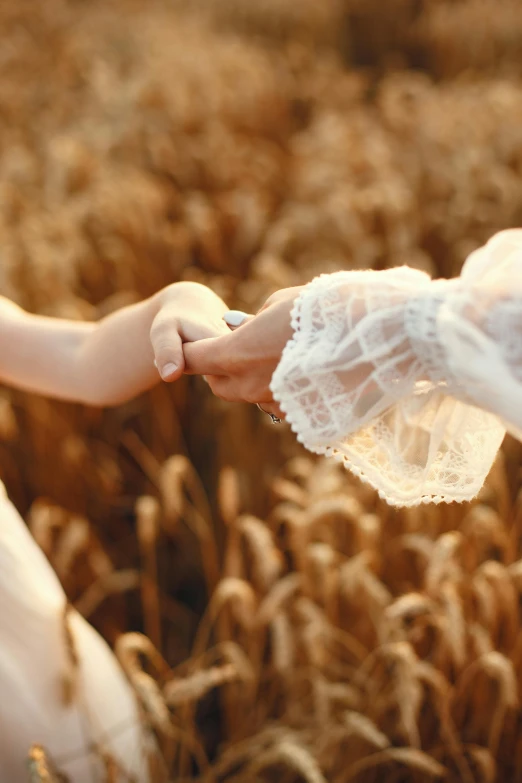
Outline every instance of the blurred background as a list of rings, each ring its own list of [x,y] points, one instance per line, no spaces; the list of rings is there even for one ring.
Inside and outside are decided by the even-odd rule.
[[[163,758],[155,779],[297,783],[448,780],[469,783],[522,780],[521,663],[522,518],[519,446],[508,441],[477,503],[394,512],[340,468],[306,454],[284,428],[275,428],[257,409],[214,400],[200,379],[189,378],[113,410],[94,410],[0,390],[0,473],[11,497],[56,569],[72,602],[113,645],[123,632],[143,632],[166,659],[160,667],[149,654],[141,664],[154,681],[157,712],[141,694],[144,722],[156,733]],[[457,275],[466,256],[499,229],[522,225],[522,5],[517,0],[48,0],[0,0],[0,292],[32,312],[92,320],[179,279],[210,284],[231,306],[253,312],[277,288],[304,283],[320,272],[407,264],[440,277]]]

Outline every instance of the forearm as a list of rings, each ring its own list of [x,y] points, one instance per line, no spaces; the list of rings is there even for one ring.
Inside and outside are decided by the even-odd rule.
[[[111,405],[120,403],[153,386],[158,380],[158,374],[153,364],[153,352],[149,336],[150,329],[166,292],[161,292],[149,299],[119,310],[95,323],[70,321],[29,314],[7,300],[0,300],[0,381],[12,386],[61,399],[95,405]]]
[[[167,289],[143,301],[121,309],[102,319],[86,335],[76,351],[74,362],[78,379],[74,386],[76,393],[74,398],[87,404],[106,406],[120,404],[151,388],[158,383],[160,379],[154,363],[154,355],[150,337],[151,326],[160,309],[162,301],[166,298]]]

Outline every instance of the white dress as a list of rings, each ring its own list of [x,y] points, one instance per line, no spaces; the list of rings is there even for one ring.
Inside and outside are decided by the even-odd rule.
[[[352,271],[320,276],[305,287],[295,304],[292,319],[294,335],[287,345],[272,380],[271,390],[300,441],[311,451],[339,458],[354,473],[372,485],[389,504],[406,506],[420,503],[472,499],[482,487],[506,431],[522,440],[522,228],[500,232],[468,257],[460,277],[450,280],[432,280],[425,273],[405,267],[382,271]]]
[[[138,708],[132,691],[112,652],[95,630],[74,610],[66,612],[66,597],[56,575],[16,510],[7,498],[4,486],[0,483],[0,783],[25,783],[30,779],[27,760],[31,744],[43,745],[60,770],[76,783],[100,783],[108,778],[96,750],[109,754],[127,774],[126,778],[148,783],[148,775]],[[72,688],[65,687],[70,675]]]

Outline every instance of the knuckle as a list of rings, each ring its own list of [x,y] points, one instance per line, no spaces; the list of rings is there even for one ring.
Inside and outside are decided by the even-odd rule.
[[[165,331],[164,326],[157,318],[153,323],[150,329],[149,335],[151,340],[153,344],[159,343]]]
[[[171,321],[170,323],[162,320],[157,319],[152,325],[149,333],[150,339],[156,351],[171,349],[175,344],[176,346],[178,333],[177,334],[176,324]]]
[[[262,389],[259,383],[246,380],[240,385],[240,391],[242,399],[250,403],[256,403],[260,401],[263,397]]]
[[[256,314],[258,316],[269,308],[270,308],[273,303],[273,298],[271,297],[273,296],[269,297],[257,311]]]
[[[218,376],[207,376],[208,385],[215,396],[222,400],[228,401],[228,402],[237,400],[237,396],[234,392],[234,388],[227,382]]]
[[[272,293],[267,299],[262,309],[265,309],[281,301],[284,297],[286,293],[286,289],[281,289]]]
[[[218,398],[222,400],[229,401],[230,397],[225,390],[219,387],[219,385],[212,384],[212,382],[209,382],[209,385],[214,395]]]
[[[171,284],[171,290],[175,295],[171,297],[171,301],[178,301],[187,298],[198,297],[196,298],[205,297],[211,297],[214,293],[205,285],[196,281],[184,280],[186,281],[181,281]]]
[[[154,351],[157,356],[167,356],[178,352],[179,349],[177,343],[171,340],[165,340],[161,341],[158,341],[153,344]]]
[[[171,306],[166,306],[156,315],[151,326],[150,334],[160,334],[165,331],[175,329],[178,325],[177,310]]]

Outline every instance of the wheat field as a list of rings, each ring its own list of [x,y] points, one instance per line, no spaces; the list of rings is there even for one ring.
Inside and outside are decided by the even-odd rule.
[[[522,625],[522,541],[521,448],[508,440],[477,502],[394,511],[339,467],[305,453],[286,429],[273,427],[254,407],[223,404],[196,378],[188,378],[113,410],[93,410],[0,389],[0,472],[9,494],[60,577],[70,601],[112,644],[140,702],[144,726],[158,741],[151,767],[154,782],[249,783],[425,783],[490,783],[522,780]],[[92,320],[176,280],[197,280],[212,286],[231,306],[253,311],[277,288],[306,282],[319,272],[407,264],[444,277],[457,274],[467,254],[501,228],[522,225],[522,9],[518,0],[258,0],[45,0],[0,0],[0,292],[33,312]],[[64,780],[35,737],[30,766],[32,782]],[[108,760],[106,783],[124,779]]]

